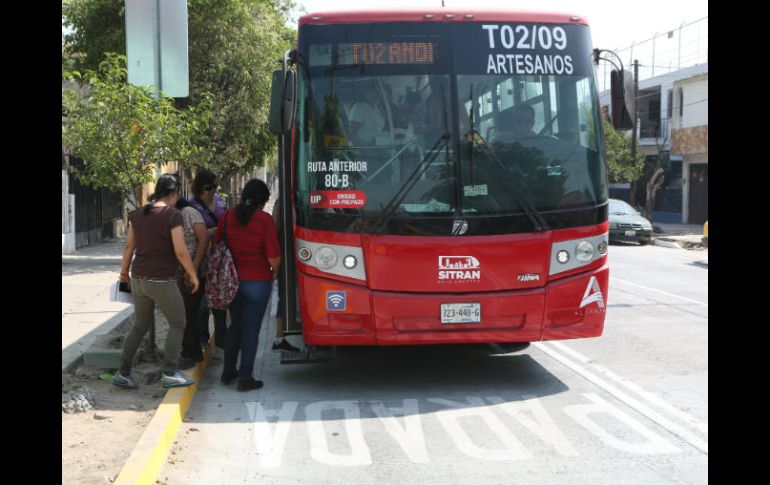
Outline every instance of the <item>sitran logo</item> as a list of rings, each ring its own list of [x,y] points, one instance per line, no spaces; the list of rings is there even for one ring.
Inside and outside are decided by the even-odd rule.
[[[439,256],[438,263],[438,280],[479,280],[481,275],[480,268],[480,264],[478,259],[472,256]]]

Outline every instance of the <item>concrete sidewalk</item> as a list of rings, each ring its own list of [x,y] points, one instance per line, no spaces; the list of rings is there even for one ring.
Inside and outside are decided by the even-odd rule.
[[[686,249],[703,248],[702,240],[703,234],[703,225],[660,223],[654,223],[654,229],[662,231],[653,233],[653,240],[655,245],[673,248],[681,248]]]
[[[132,315],[134,307],[130,304],[109,301],[109,285],[119,277],[122,254],[125,244],[125,238],[117,238],[112,240],[91,246],[78,249],[75,253],[62,255],[62,371],[67,370],[75,365],[98,336],[106,333]]]
[[[663,232],[660,234],[676,236],[680,235],[694,235],[703,236],[703,225],[689,224],[659,223],[654,221],[653,226],[658,228]]]

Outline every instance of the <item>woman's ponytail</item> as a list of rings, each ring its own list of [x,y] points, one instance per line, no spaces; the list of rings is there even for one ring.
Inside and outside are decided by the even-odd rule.
[[[165,174],[160,176],[156,184],[154,193],[149,198],[149,203],[143,207],[143,214],[145,215],[149,214],[153,206],[153,203],[174,192],[178,192],[180,187],[180,182],[175,174]]]

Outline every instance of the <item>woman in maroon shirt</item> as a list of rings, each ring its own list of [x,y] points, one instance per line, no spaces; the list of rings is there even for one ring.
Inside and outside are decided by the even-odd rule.
[[[239,287],[230,308],[232,322],[226,334],[224,364],[221,382],[228,384],[238,377],[237,391],[246,391],[261,388],[264,382],[253,378],[252,373],[257,350],[260,329],[272,288],[272,280],[277,277],[280,263],[280,248],[275,224],[271,216],[262,210],[271,195],[264,181],[252,179],[244,186],[241,197],[242,202],[219,219],[216,235],[216,243],[221,240],[224,229],[224,221],[227,220],[227,239],[239,279]],[[239,351],[241,355],[240,369],[236,369],[236,365]]]
[[[165,343],[163,374],[161,380],[163,387],[182,387],[194,384],[194,379],[181,372],[177,367],[185,326],[185,307],[177,282],[177,265],[181,264],[189,280],[191,293],[198,291],[199,281],[189,252],[185,244],[182,215],[175,207],[179,197],[180,182],[174,175],[166,174],[159,177],[151,202],[131,214],[127,241],[121,264],[120,281],[129,282],[133,294],[135,321],[123,345],[120,368],[113,378],[111,383],[120,387],[135,389],[139,386],[130,374],[134,356],[143,337],[153,322],[155,305],[159,306],[167,320],[169,328]],[[129,264],[132,272],[129,281]]]

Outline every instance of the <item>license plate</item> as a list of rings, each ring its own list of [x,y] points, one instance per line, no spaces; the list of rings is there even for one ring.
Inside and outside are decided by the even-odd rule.
[[[632,230],[628,230],[626,231],[625,232],[625,236],[634,237],[636,235],[636,231]]]
[[[480,319],[481,307],[480,303],[452,303],[448,304],[441,304],[441,324],[472,323],[480,323]]]

